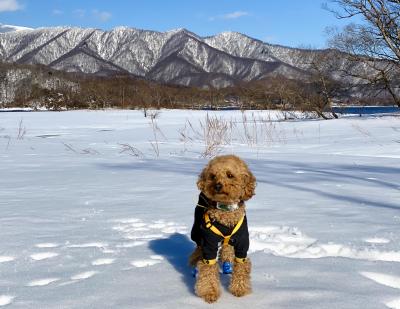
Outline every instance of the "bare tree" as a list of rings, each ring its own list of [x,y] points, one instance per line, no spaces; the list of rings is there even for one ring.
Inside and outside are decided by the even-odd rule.
[[[321,118],[328,119],[332,117],[339,118],[332,108],[332,106],[334,99],[340,97],[345,90],[345,86],[340,80],[343,71],[340,68],[340,59],[339,52],[334,50],[330,50],[326,51],[316,51],[310,56],[308,56],[308,61],[307,65],[309,69],[309,74],[306,83],[310,85],[311,89],[314,93],[311,107]],[[327,116],[328,113],[332,116]]]
[[[400,107],[400,0],[331,0],[331,2],[337,5],[338,9],[327,8],[332,12],[340,19],[350,19],[355,16],[359,16],[363,19],[363,24],[349,24],[342,31],[333,33],[329,43],[333,46],[349,55],[349,62],[352,68],[348,70],[349,74],[363,82],[373,86],[380,92],[385,91],[390,95],[395,103]],[[354,63],[362,63],[356,68]]]

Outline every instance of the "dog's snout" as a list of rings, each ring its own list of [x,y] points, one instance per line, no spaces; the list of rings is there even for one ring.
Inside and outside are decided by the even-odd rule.
[[[217,183],[216,185],[215,183],[215,189],[217,192],[221,191],[222,187],[223,187],[221,183]]]

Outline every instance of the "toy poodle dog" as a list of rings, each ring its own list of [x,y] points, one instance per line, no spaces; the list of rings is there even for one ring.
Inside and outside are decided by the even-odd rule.
[[[251,293],[250,277],[251,263],[247,255],[249,247],[249,236],[244,202],[250,199],[255,193],[256,180],[244,161],[233,155],[226,155],[216,157],[210,161],[200,174],[197,184],[200,191],[199,201],[195,209],[194,222],[191,233],[191,238],[198,245],[190,257],[189,263],[198,270],[195,287],[196,294],[207,302],[211,303],[216,301],[220,295],[219,265],[216,260],[219,252],[219,261],[223,262],[223,273],[232,273],[229,290],[232,294],[239,297]],[[233,263],[233,271],[231,266]]]

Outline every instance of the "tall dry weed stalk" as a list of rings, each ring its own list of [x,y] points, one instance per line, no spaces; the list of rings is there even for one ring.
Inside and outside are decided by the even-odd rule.
[[[23,140],[26,133],[26,128],[23,123],[23,119],[21,119],[19,123],[17,138],[17,140]]]
[[[200,120],[196,127],[191,121],[187,120],[183,129],[179,131],[180,135],[180,139],[184,146],[184,151],[187,152],[188,145],[199,142],[204,144],[204,149],[201,154],[202,157],[212,157],[220,153],[224,146],[231,145],[235,142],[246,145],[250,147],[270,145],[277,142],[282,143],[286,143],[286,134],[285,130],[281,128],[279,122],[274,121],[268,116],[257,115],[253,113],[249,114],[242,112],[240,121],[232,118],[226,119],[222,117],[206,115],[205,120]]]
[[[218,118],[217,116],[211,117],[207,114],[205,121],[203,122],[200,121],[200,128],[202,132],[205,147],[203,155],[205,157],[211,157],[219,153],[224,145],[228,145],[231,141],[232,124],[233,123],[221,117]]]
[[[62,142],[62,143],[67,151],[70,151],[76,154],[94,155],[97,155],[101,153],[95,149],[90,147],[79,150],[78,150],[71,145],[73,144],[70,144]]]
[[[231,144],[232,136],[233,124],[232,120],[227,120],[221,117],[211,116],[207,113],[205,120],[199,120],[198,127],[194,126],[190,120],[186,120],[185,127],[180,132],[180,139],[184,144],[184,150],[187,151],[187,145],[198,141],[204,144],[204,148],[201,154],[202,157],[209,158],[214,156],[221,152],[223,146]]]
[[[127,143],[120,143],[121,149],[120,153],[125,153],[131,156],[142,158],[144,157],[144,154],[137,148]]]
[[[238,130],[237,134],[241,142],[251,147],[253,146],[268,145],[277,142],[284,143],[286,140],[286,135],[284,130],[280,128],[279,123],[271,119],[270,115],[265,116],[261,115],[256,115],[253,113],[249,116],[244,112],[242,112],[241,127],[242,131]]]
[[[160,112],[156,111],[154,112],[148,112],[147,114],[150,118],[150,125],[152,129],[154,139],[150,142],[150,144],[157,158],[160,156],[160,150],[159,145],[160,141],[160,137],[164,138],[165,140],[167,139],[159,127],[158,128],[157,119],[159,118]]]

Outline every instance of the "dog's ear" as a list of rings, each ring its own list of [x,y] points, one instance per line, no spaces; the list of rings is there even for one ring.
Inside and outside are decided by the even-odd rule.
[[[207,166],[206,168],[204,168],[200,174],[197,182],[197,186],[199,190],[203,192],[205,187],[205,183],[207,170]]]
[[[243,174],[244,187],[242,199],[244,201],[249,200],[254,194],[255,196],[256,179],[252,173],[251,173],[248,169],[244,175]]]

